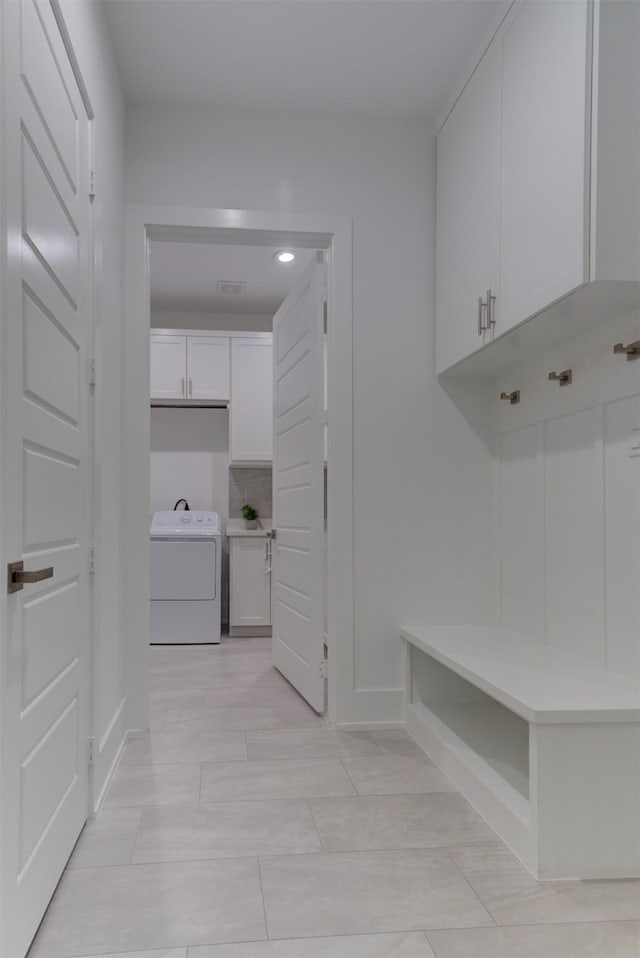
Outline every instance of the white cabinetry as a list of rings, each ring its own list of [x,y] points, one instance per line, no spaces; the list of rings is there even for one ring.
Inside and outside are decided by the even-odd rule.
[[[230,536],[230,630],[271,626],[271,579],[270,568],[271,540],[265,535],[241,536]]]
[[[438,368],[445,369],[475,350],[485,339],[487,289],[496,290],[499,284],[500,246],[498,209],[500,200],[501,50],[495,46],[484,57],[440,132],[437,145],[438,190],[437,201],[437,306],[438,328],[437,350]],[[474,304],[480,311],[475,325],[472,314]]]
[[[543,3],[527,0],[514,5],[439,131],[438,148],[437,369],[461,375],[495,374],[500,368],[560,342],[637,304],[640,285],[640,27],[640,3]],[[485,304],[480,317],[483,328],[478,332],[478,298]],[[486,307],[488,288],[495,299]]]
[[[231,464],[271,463],[273,452],[273,351],[271,334],[260,337],[232,337],[231,346],[230,452]]]
[[[151,333],[150,371],[151,401],[227,402],[229,398],[229,338],[224,336],[196,336],[167,333]]]

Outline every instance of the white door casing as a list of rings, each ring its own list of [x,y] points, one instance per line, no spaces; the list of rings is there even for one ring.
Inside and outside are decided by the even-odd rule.
[[[3,577],[9,562],[23,560],[27,572],[53,566],[53,576],[3,596],[0,672],[1,727],[0,738],[0,955],[23,958],[88,814],[88,693],[91,592],[89,566],[91,448],[89,358],[91,336],[90,289],[89,119],[52,7],[44,0],[3,4],[2,84],[4,88],[2,135],[5,162],[2,179],[2,378],[0,545]]]
[[[272,658],[274,664],[317,712],[324,712],[325,688],[323,663],[324,639],[324,362],[324,305],[327,293],[324,262],[312,264],[289,294],[275,316],[273,325],[274,373],[273,520],[276,538],[273,544],[272,581]]]

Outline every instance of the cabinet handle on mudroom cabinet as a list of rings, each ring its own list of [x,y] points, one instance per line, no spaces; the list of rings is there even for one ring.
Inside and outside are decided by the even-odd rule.
[[[481,336],[485,330],[485,326],[483,324],[483,312],[487,305],[483,302],[482,295],[478,299],[478,335]]]
[[[192,397],[192,379],[193,378],[189,377],[189,397]]]
[[[185,398],[185,379],[183,376],[181,379],[181,396]]]
[[[492,293],[491,289],[487,289],[487,324],[486,329],[489,330],[493,325],[494,327],[496,321],[493,314],[493,304],[495,303],[496,297]]]

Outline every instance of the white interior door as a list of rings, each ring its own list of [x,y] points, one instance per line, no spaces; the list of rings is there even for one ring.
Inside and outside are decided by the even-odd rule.
[[[90,627],[89,532],[90,448],[88,354],[90,340],[89,297],[89,123],[53,11],[47,0],[2,4],[3,167],[2,184],[1,402],[0,545],[2,572],[0,687],[0,956],[23,958],[88,814],[88,662]],[[27,572],[52,568],[52,575],[9,594],[7,564],[21,560]]]
[[[323,430],[323,337],[326,284],[324,263],[314,263],[296,285],[274,317],[274,418],[273,497],[275,540],[273,544],[272,591],[273,663],[318,713],[324,710],[323,654],[324,650],[324,465]]]

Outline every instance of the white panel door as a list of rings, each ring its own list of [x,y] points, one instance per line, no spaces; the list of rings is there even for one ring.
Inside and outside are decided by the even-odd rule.
[[[326,289],[324,264],[314,263],[296,285],[274,317],[274,411],[273,522],[277,537],[273,543],[272,592],[273,663],[317,712],[324,711],[324,681],[322,670],[324,643],[323,607],[324,597],[324,491],[323,432],[323,334]]]
[[[501,202],[502,297],[497,310],[496,334],[504,332],[585,282],[588,277],[588,219],[587,212],[589,108],[588,90],[588,36],[592,5],[585,0],[565,3],[542,3],[531,0],[525,3],[503,39],[502,195]]]
[[[185,399],[187,395],[186,352],[186,337],[178,335],[152,334],[150,349],[150,385],[151,399]]]
[[[187,365],[188,381],[187,392],[188,398],[196,400],[212,400],[229,401],[229,337],[191,337],[187,338]]]
[[[90,500],[90,402],[87,372],[90,340],[89,283],[89,123],[50,3],[28,0],[2,5],[3,149],[2,203],[3,260],[1,356],[2,388],[0,542],[3,577],[9,562],[22,561],[27,572],[52,568],[54,574],[9,595],[5,576],[2,600],[0,783],[0,954],[9,958],[23,958],[88,814],[88,671],[90,644],[89,512]]]
[[[481,347],[489,334],[478,328],[478,299],[485,301],[488,288],[499,299],[500,238],[499,233],[501,106],[501,49],[495,43],[485,55],[439,133],[437,144],[437,269],[436,290],[437,330],[437,370],[445,369]],[[487,326],[486,313],[481,313],[482,326]]]
[[[233,338],[231,346],[230,450],[232,462],[271,462],[273,453],[273,350],[271,338]]]

